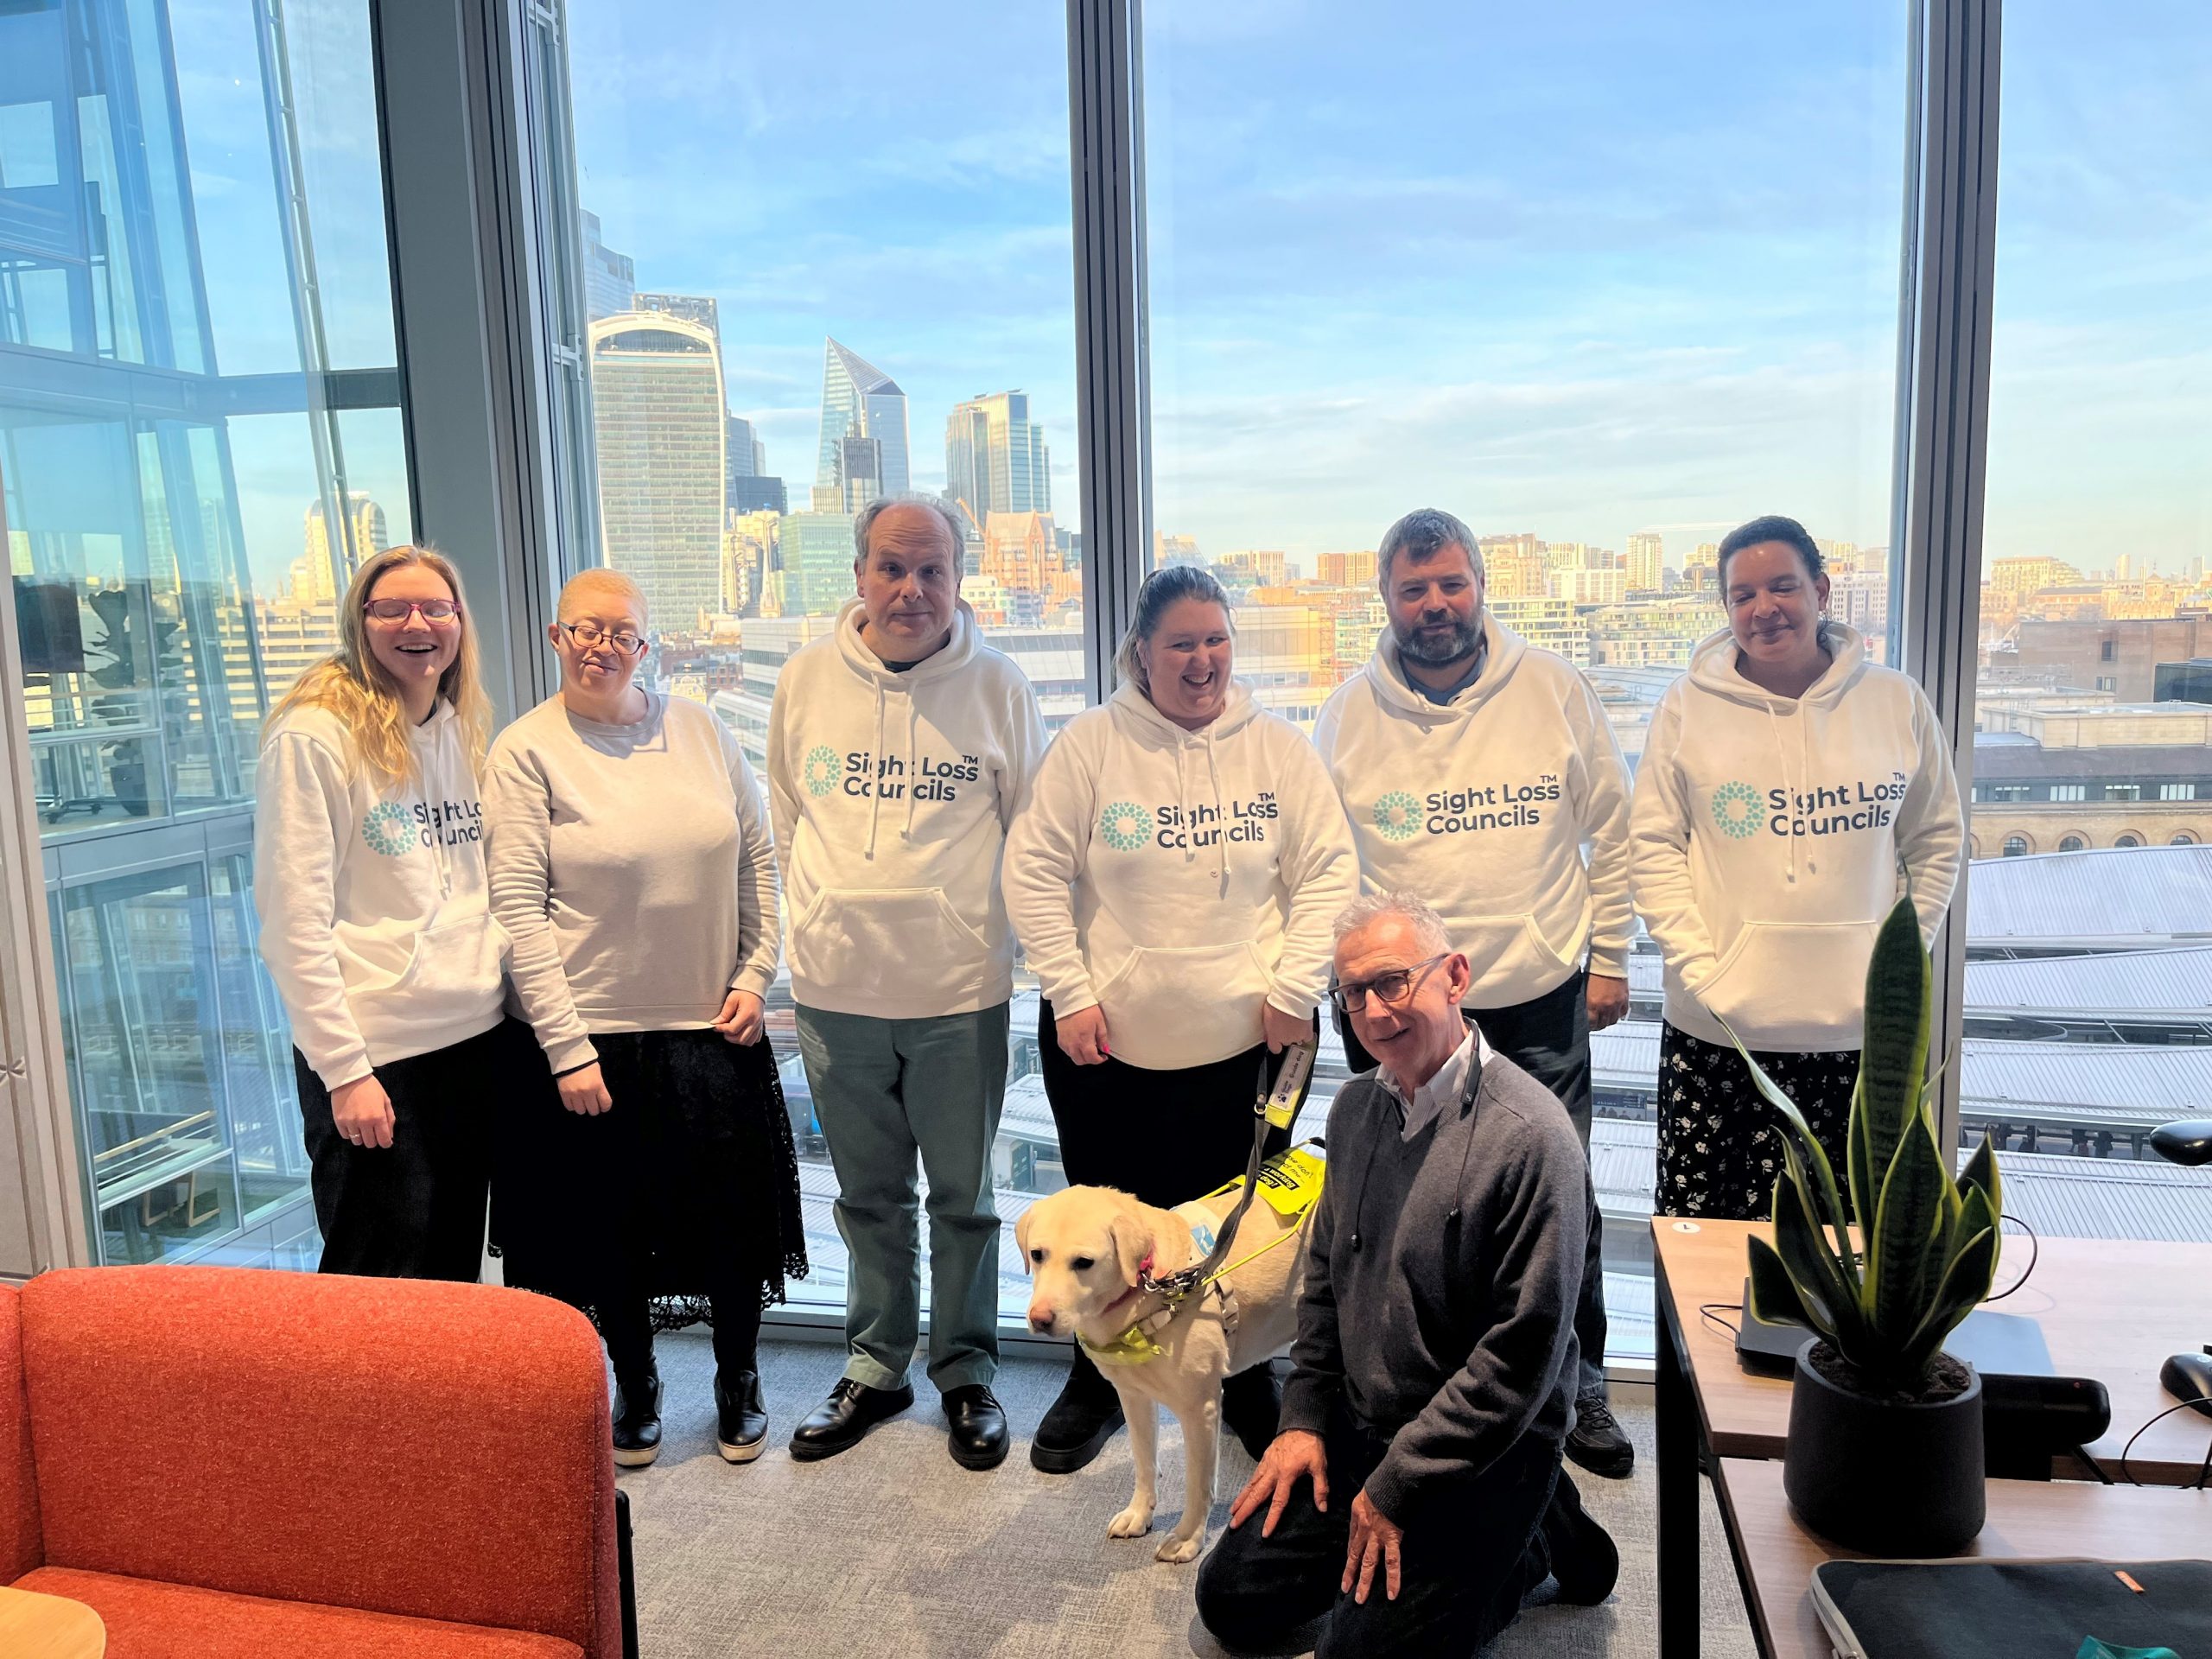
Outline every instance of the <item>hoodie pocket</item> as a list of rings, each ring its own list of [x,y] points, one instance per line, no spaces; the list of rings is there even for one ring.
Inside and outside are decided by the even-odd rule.
[[[995,954],[989,942],[955,912],[941,887],[895,889],[822,888],[793,928],[790,954],[794,976],[819,986],[868,995],[895,990],[901,999],[911,999],[918,974],[950,990],[963,988]]]
[[[1853,1046],[1862,1022],[1863,987],[1878,925],[1866,920],[1819,924],[1752,921],[1745,925],[1696,995],[1707,1010],[1734,1030],[1748,1047],[1799,1052]]]
[[[1241,942],[1185,947],[1138,947],[1099,985],[1097,995],[1106,1014],[1115,1056],[1149,1069],[1172,1069],[1209,1062],[1242,1051],[1258,1040],[1262,1027],[1262,1010],[1272,981],[1254,944]]]
[[[399,1004],[424,1007],[424,1018],[436,1021],[464,1021],[499,1003],[503,995],[506,936],[481,905],[456,912],[442,912],[432,924],[405,935],[361,931],[340,947],[349,996],[392,1019]]]
[[[1522,913],[1471,918],[1452,927],[1454,946],[1469,957],[1474,982],[1480,984],[1508,984],[1521,980],[1557,976],[1567,962],[1545,938],[1534,915]]]

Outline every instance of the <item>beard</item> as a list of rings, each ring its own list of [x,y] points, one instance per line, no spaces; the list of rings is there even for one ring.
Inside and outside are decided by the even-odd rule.
[[[1477,620],[1462,621],[1451,618],[1452,631],[1446,635],[1427,635],[1421,631],[1429,625],[1425,619],[1410,630],[1402,629],[1393,623],[1393,632],[1403,658],[1433,667],[1447,665],[1471,657],[1480,645],[1480,626]]]

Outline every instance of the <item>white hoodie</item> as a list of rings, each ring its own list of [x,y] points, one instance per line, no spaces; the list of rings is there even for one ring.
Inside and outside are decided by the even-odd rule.
[[[1198,733],[1172,723],[1132,684],[1070,722],[1047,755],[1031,798],[1008,836],[1005,884],[1014,928],[1057,1016],[1103,1007],[1113,1056],[1143,1069],[1176,1070],[1228,1058],[1262,1040],[1263,1004],[1297,1017],[1310,1017],[1325,988],[1332,954],[1332,921],[1357,894],[1357,866],[1350,830],[1320,759],[1294,726],[1258,709],[1247,688],[1232,681],[1223,714]]]
[[[925,1018],[978,1011],[1011,998],[1014,944],[999,889],[999,862],[1007,828],[1046,748],[1034,691],[1018,667],[985,644],[968,607],[959,606],[948,644],[906,671],[888,670],[861,639],[861,605],[847,603],[830,634],[795,652],[781,670],[770,717],[766,758],[775,842],[782,873],[793,999],[806,1008],[883,1018]]]
[[[503,1018],[505,937],[489,914],[478,785],[452,706],[441,701],[429,721],[409,734],[416,778],[385,788],[350,757],[353,748],[340,719],[323,708],[294,708],[264,733],[257,775],[255,893],[262,953],[289,1019],[295,1042],[327,1089],[365,1077],[372,1067],[444,1048],[489,1030]]]
[[[1864,976],[1877,931],[1908,883],[1925,939],[1940,925],[1956,883],[1962,849],[1962,813],[1948,741],[1920,686],[1902,674],[1866,662],[1864,636],[1833,622],[1825,632],[1834,661],[1797,701],[1764,692],[1738,672],[1737,643],[1725,629],[1699,644],[1687,676],[1666,691],[1653,718],[1631,806],[1632,875],[1636,902],[1664,954],[1665,1019],[1681,1031],[1712,1043],[1728,1043],[1723,1019],[1753,1051],[1853,1051],[1862,1044]]]
[[[1478,680],[1440,707],[1405,683],[1396,640],[1386,628],[1366,669],[1332,694],[1316,724],[1314,741],[1340,792],[1353,829],[1366,889],[1412,891],[1439,909],[1474,970],[1464,1006],[1485,1010],[1522,1003],[1556,988],[1588,959],[1592,973],[1623,978],[1633,932],[1628,874],[1628,791],[1624,763],[1596,696],[1573,664],[1527,642],[1485,612],[1486,658]]]

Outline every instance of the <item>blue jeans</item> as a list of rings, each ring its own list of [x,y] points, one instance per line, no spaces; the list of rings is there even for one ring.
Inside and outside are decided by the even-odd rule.
[[[814,1104],[840,1186],[834,1215],[849,1254],[847,1293],[848,1377],[871,1387],[893,1389],[904,1384],[918,1337],[920,1278],[917,1158],[928,1183],[931,1302],[928,1376],[939,1390],[993,1381],[997,1370],[998,1216],[991,1191],[990,1155],[1001,1115],[1007,1063],[1009,1004],[976,1012],[923,1019],[888,1020],[798,1007],[795,1010],[800,1050]]]

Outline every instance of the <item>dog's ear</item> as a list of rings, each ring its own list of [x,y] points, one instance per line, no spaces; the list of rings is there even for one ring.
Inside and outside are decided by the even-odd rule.
[[[1014,1230],[1014,1235],[1018,1253],[1020,1256],[1026,1274],[1033,1277],[1033,1271],[1029,1257],[1027,1242],[1031,1210],[1026,1208],[1017,1218]]]
[[[1117,1255],[1122,1279],[1126,1285],[1138,1285],[1142,1267],[1154,1253],[1154,1242],[1151,1228],[1143,1216],[1131,1209],[1117,1211],[1109,1223],[1109,1235]]]

